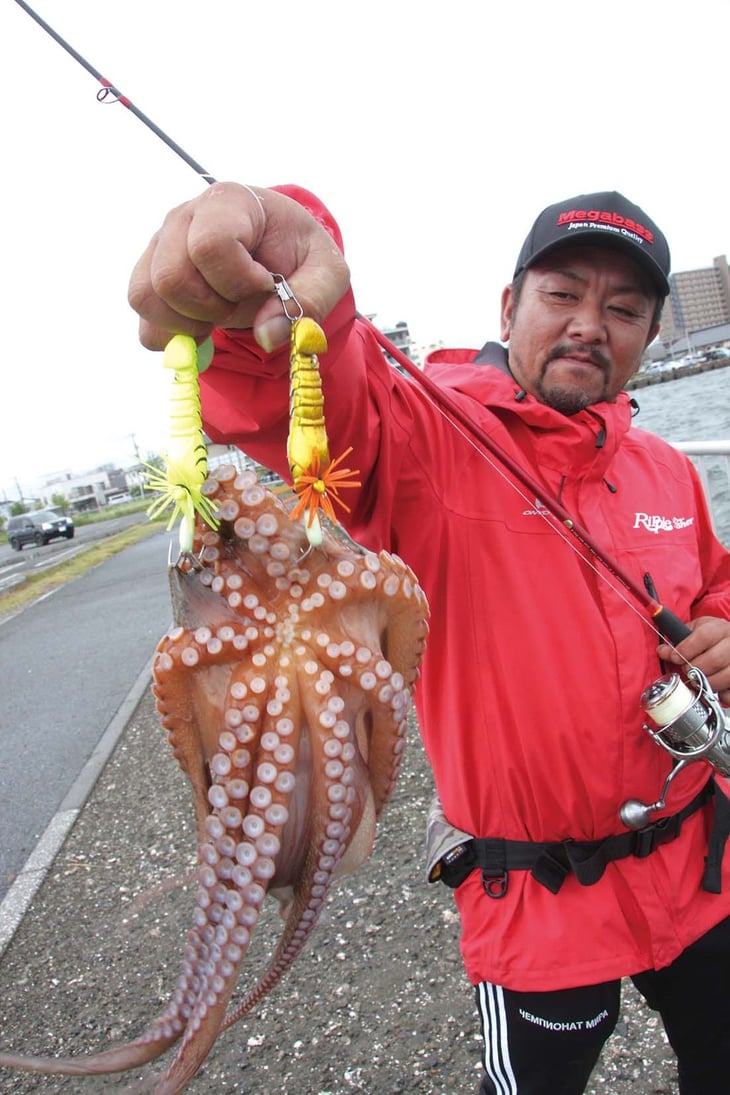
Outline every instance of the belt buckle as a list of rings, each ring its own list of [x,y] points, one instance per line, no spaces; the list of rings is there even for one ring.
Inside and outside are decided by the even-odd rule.
[[[505,896],[508,888],[509,879],[507,871],[503,870],[497,874],[491,873],[484,868],[481,873],[482,884],[484,891],[488,897],[495,899],[499,899]]]
[[[665,834],[672,819],[670,815],[655,822],[636,833],[636,844],[632,855],[638,858],[646,858],[661,844],[672,838],[670,834]]]

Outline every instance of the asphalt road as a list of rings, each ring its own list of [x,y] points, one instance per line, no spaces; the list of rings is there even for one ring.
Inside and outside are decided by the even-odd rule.
[[[134,684],[150,661],[155,645],[170,624],[171,614],[167,578],[168,535],[160,530],[0,624],[0,902],[8,890]],[[52,545],[37,551],[48,552]]]
[[[70,540],[62,539],[54,540],[43,546],[28,545],[16,552],[6,543],[0,543],[0,591],[16,583],[26,576],[48,568],[77,554],[91,543],[107,537],[131,525],[147,521],[144,512],[137,512],[123,515],[87,525],[76,526],[74,538]]]

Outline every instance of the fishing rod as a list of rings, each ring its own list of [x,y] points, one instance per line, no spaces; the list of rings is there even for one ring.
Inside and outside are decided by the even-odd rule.
[[[130,111],[204,180],[209,184],[213,184],[216,180],[178,144],[139,109],[113,84],[98,71],[77,51],[65,40],[23,0],[14,1],[71,56],[102,85],[102,90],[97,93],[97,100],[102,103],[107,102],[119,102]]]
[[[648,613],[656,631],[675,646],[690,634],[690,628],[658,601],[653,590],[645,588],[637,582],[614,560],[607,556],[591,536],[549,492],[525,469],[511,458],[509,454],[471,419],[448,393],[429,378],[366,317],[358,313],[358,318],[370,331],[382,349],[425,390],[446,417],[460,424],[479,445],[483,455],[491,454],[533,497],[538,499],[574,538],[611,574],[625,587]],[[103,103],[109,95],[128,109],[208,184],[213,185],[217,180],[137,107],[65,40],[23,0],[14,1],[71,56],[103,86],[96,98]]]
[[[531,492],[562,525],[595,558],[648,610],[657,631],[675,645],[690,634],[690,629],[675,615],[658,601],[655,595],[635,581],[616,561],[607,556],[584,527],[574,519],[557,498],[545,490],[541,483],[518,463],[465,412],[451,396],[427,376],[364,317],[359,317],[365,320],[383,348],[427,391],[439,407],[448,411],[448,415],[460,423],[483,448],[496,457],[520,484]]]

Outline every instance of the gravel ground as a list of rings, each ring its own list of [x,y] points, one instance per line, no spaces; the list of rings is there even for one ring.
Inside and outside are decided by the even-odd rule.
[[[402,1095],[469,1095],[478,1089],[480,1043],[472,990],[465,979],[458,950],[458,923],[449,891],[424,882],[422,857],[423,827],[431,789],[428,766],[414,730],[401,779],[383,821],[372,858],[358,873],[339,882],[312,940],[291,971],[253,1015],[223,1035],[188,1090],[192,1093],[253,1093],[299,1095]],[[185,782],[172,760],[150,698],[143,699],[21,927],[0,962],[0,1040],[3,1048],[46,1054],[77,1053],[136,1037],[163,1007],[176,977],[178,958],[190,916],[194,844],[191,806]],[[658,1020],[627,983],[619,1027],[606,1048],[587,1089],[588,1095],[672,1095],[677,1091],[672,1056]],[[106,1078],[42,1077],[0,1069],[0,1093],[98,1092],[129,1087],[130,1075]],[[249,979],[263,966],[278,926],[274,908],[261,919],[246,966]]]

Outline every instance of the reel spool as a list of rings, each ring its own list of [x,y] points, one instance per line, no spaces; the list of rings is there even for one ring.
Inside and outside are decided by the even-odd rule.
[[[706,760],[723,776],[730,776],[730,730],[721,706],[703,673],[693,666],[687,671],[688,683],[684,682],[676,672],[660,678],[647,688],[641,696],[641,705],[655,726],[644,724],[644,728],[655,742],[671,755],[677,762],[666,779],[659,799],[654,804],[646,804],[637,799],[628,799],[620,809],[621,820],[629,828],[639,829],[648,825],[652,813],[664,808],[667,794],[672,781],[681,770],[694,761]]]

